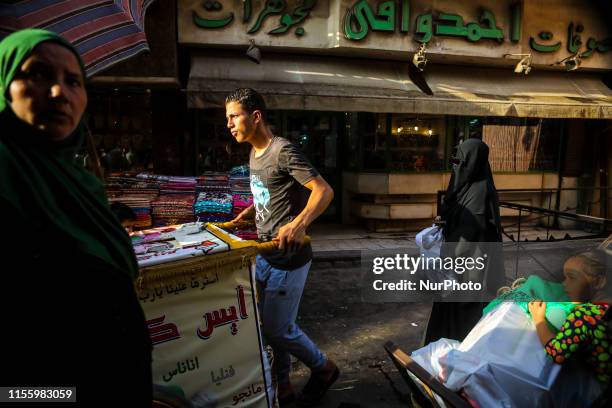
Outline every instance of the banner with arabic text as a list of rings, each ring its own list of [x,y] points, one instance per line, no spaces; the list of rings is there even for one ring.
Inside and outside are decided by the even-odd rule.
[[[153,358],[153,379],[156,384],[181,387],[186,398],[200,406],[233,407],[268,407],[271,398],[266,390],[265,372],[255,299],[251,268],[246,267],[235,271],[211,271],[197,277],[192,277],[191,282],[165,285],[141,294],[140,301],[145,312],[150,335],[154,345]]]

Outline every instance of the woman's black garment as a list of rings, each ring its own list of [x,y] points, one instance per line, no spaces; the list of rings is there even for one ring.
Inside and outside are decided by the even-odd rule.
[[[476,243],[487,242],[501,242],[501,228],[498,199],[488,160],[489,149],[486,144],[477,139],[469,139],[458,146],[457,157],[461,162],[454,167],[441,211],[442,218],[446,223],[444,229],[445,242],[441,256],[459,257],[474,256],[483,250]],[[425,344],[443,337],[462,341],[482,315],[482,310],[486,304],[482,302],[434,302],[425,337]],[[488,254],[487,267],[482,278],[486,292],[493,294],[497,289],[505,284],[505,273],[503,267],[503,258],[501,253]],[[486,249],[487,253],[499,248],[490,245]]]
[[[133,282],[127,274],[97,258],[80,252],[68,253],[60,242],[54,242],[53,237],[43,231],[9,229],[11,238],[20,243],[4,254],[9,263],[3,269],[3,286],[5,290],[0,302],[4,318],[1,384],[18,386],[76,386],[78,406],[115,406],[150,407],[152,399],[151,342],[146,326],[145,318],[134,291]]]

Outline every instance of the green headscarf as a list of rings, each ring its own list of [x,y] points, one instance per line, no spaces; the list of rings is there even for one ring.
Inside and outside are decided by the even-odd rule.
[[[84,139],[83,124],[79,125],[72,135],[60,142],[54,142],[15,116],[7,99],[8,89],[20,67],[36,46],[44,42],[55,42],[72,51],[78,59],[85,79],[85,72],[78,52],[68,41],[50,31],[35,29],[27,29],[9,35],[0,44],[0,187],[0,204],[3,210],[11,212],[3,215],[33,231],[46,233],[70,256],[76,251],[95,257],[135,277],[138,269],[131,242],[126,232],[110,210],[103,185],[96,177],[74,163],[74,157]],[[85,264],[83,274],[87,272]]]

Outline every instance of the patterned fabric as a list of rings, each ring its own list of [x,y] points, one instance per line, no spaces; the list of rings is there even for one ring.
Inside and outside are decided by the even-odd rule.
[[[547,353],[556,363],[561,364],[576,355],[581,355],[594,370],[599,381],[607,383],[611,380],[612,368],[610,357],[612,353],[612,343],[606,327],[606,322],[602,318],[610,306],[586,303],[579,305],[569,315],[558,334],[547,343],[545,347]]]
[[[234,207],[242,207],[243,209],[253,204],[253,197],[251,193],[239,193],[237,192],[232,194],[233,203]]]
[[[10,4],[0,4],[0,39],[11,32],[30,27],[46,29],[61,35],[73,44],[81,56],[85,65],[87,77],[141,52],[149,50],[144,30],[144,18],[146,10],[153,0],[24,0]]]
[[[195,214],[208,213],[217,213],[232,214],[232,195],[228,193],[212,192],[203,192],[198,195],[196,203],[194,205],[194,210]]]

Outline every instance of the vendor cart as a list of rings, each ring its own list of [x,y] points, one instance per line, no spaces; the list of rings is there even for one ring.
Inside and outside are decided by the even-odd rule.
[[[173,392],[196,406],[225,407],[272,407],[274,396],[271,380],[269,355],[264,350],[259,324],[254,279],[254,258],[258,253],[276,248],[276,243],[262,243],[240,239],[227,231],[237,225],[228,223],[220,225],[192,223],[139,231],[131,234],[139,265],[139,277],[136,284],[138,296],[144,311],[153,345],[153,380],[155,384]]]

